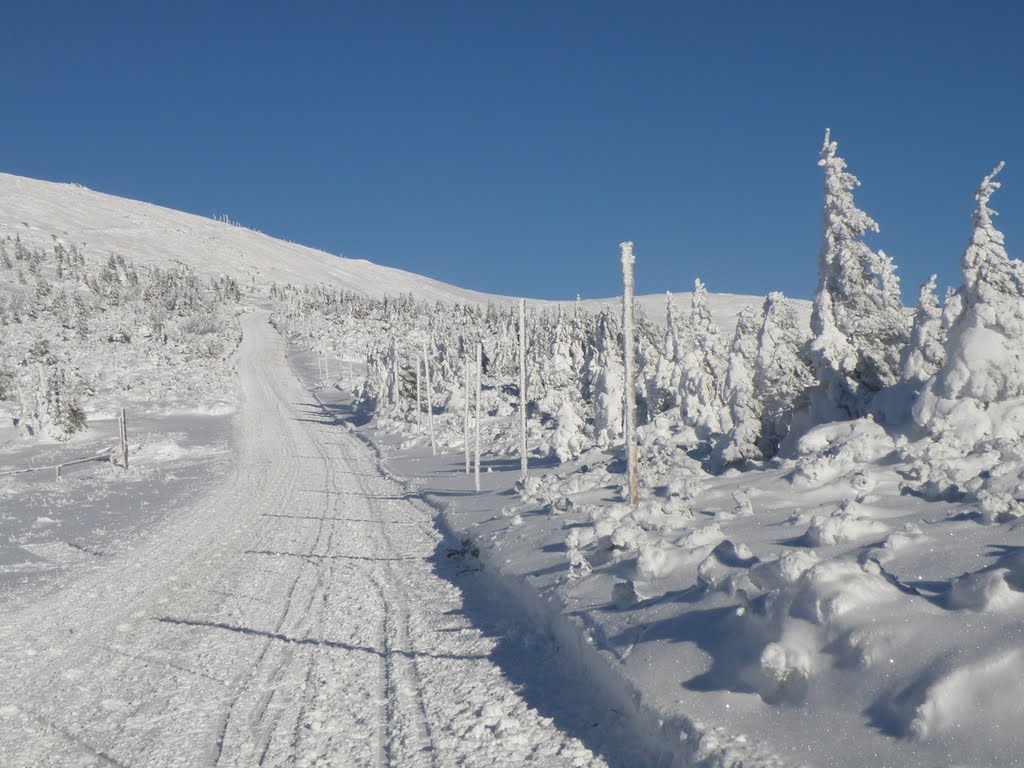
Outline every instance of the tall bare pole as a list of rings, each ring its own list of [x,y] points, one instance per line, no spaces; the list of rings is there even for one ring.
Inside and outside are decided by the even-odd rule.
[[[470,400],[471,372],[470,359],[467,351],[464,362],[465,374],[464,401],[464,439],[465,473],[468,477],[470,473],[470,455],[471,451],[470,446]]]
[[[519,418],[521,478],[525,480],[528,473],[527,442],[527,400],[526,377],[526,320],[525,299],[520,299],[519,304]]]
[[[421,387],[421,383],[420,362],[417,358],[416,363],[416,415],[417,425],[421,425],[421,397],[420,393]],[[415,352],[413,356],[415,357]]]
[[[432,455],[436,455],[436,448],[432,408],[431,383],[429,364],[428,347],[426,340],[423,344],[423,359],[425,378],[424,382],[426,403],[427,403],[429,433],[432,451]]]
[[[627,457],[627,472],[630,497],[630,504],[635,507],[638,503],[638,481],[637,450],[635,434],[635,389],[634,320],[633,316],[634,304],[634,264],[633,243],[628,241],[620,244],[624,284],[623,308],[624,366],[624,434]]]
[[[482,342],[478,342],[476,353],[476,391],[475,414],[475,452],[474,472],[475,490],[480,491],[480,433],[481,411],[482,369],[482,359],[483,347]]]
[[[392,339],[392,378],[393,382],[392,399],[392,404],[397,410],[399,403],[400,391],[399,378],[398,355],[398,347]],[[351,378],[351,362],[349,361],[350,380]]]

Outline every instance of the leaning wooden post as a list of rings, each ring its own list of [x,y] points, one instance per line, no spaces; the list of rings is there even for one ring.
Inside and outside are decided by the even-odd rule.
[[[480,424],[481,420],[482,360],[483,347],[482,342],[477,342],[476,367],[476,392],[475,415],[475,466],[474,470],[475,488],[476,492],[480,490]]]
[[[624,434],[627,457],[627,470],[630,504],[635,507],[638,503],[638,481],[637,450],[635,432],[635,397],[634,322],[633,316],[634,302],[634,280],[633,269],[635,261],[632,242],[624,242],[620,244],[624,284],[623,307],[624,369]]]
[[[465,473],[468,477],[470,473],[470,410],[469,406],[470,402],[470,390],[471,382],[470,359],[467,353],[464,360],[465,376],[464,399],[464,441]]]
[[[121,407],[119,421],[119,430],[120,446],[123,466],[126,471],[128,470],[128,446],[126,420],[126,411]]]
[[[526,358],[526,322],[525,299],[520,299],[519,306],[519,416],[521,479],[525,481],[528,473],[527,442],[527,405]]]

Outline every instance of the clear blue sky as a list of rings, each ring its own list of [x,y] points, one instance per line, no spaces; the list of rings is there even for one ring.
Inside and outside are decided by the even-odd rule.
[[[222,213],[269,234],[417,272],[475,289],[541,298],[613,295],[620,289],[617,243],[635,240],[639,291],[687,290],[699,275],[713,291],[762,294],[772,289],[807,298],[814,290],[823,182],[815,160],[827,125],[862,185],[857,202],[882,225],[873,243],[895,258],[908,300],[933,270],[943,285],[959,283],[958,262],[969,231],[974,189],[998,160],[1008,161],[995,203],[1011,256],[1024,257],[1024,43],[1024,11],[1020,2],[600,2],[596,0],[421,2],[76,2],[5,3],[0,73],[5,108],[0,123],[0,171],[82,183],[90,188],[207,215]]]

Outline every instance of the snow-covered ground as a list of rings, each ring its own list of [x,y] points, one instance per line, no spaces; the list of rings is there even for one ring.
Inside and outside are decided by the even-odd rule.
[[[973,505],[920,499],[900,489],[910,467],[881,428],[860,424],[841,435],[811,435],[832,442],[831,457],[779,461],[764,471],[708,476],[695,467],[677,474],[691,483],[682,512],[668,515],[656,496],[635,512],[621,502],[622,468],[602,477],[568,474],[592,457],[556,469],[547,459],[536,459],[537,498],[523,502],[512,492],[520,472],[515,457],[484,457],[483,493],[474,493],[458,450],[434,457],[427,446],[409,450],[407,439],[362,428],[368,440],[378,441],[389,469],[410,479],[410,489],[435,503],[452,534],[471,540],[494,584],[563,643],[563,651],[618,712],[633,710],[648,724],[647,741],[698,765],[927,766],[1018,766],[1024,739],[1016,726],[1024,712],[1019,690],[1024,668],[1020,646],[1024,615],[1024,528],[1018,524],[996,528],[979,524]],[[573,575],[568,556],[573,549],[584,554],[592,571]]]
[[[22,257],[0,274],[0,472],[55,465],[117,443],[116,412],[128,409],[131,470],[105,462],[0,477],[0,766],[66,765],[1020,766],[1024,735],[1024,452],[1019,449],[1021,395],[1007,378],[997,403],[982,400],[982,381],[970,377],[994,363],[950,334],[957,360],[980,362],[968,372],[899,383],[883,391],[870,415],[794,429],[778,454],[729,465],[711,449],[730,419],[694,407],[694,424],[655,410],[639,432],[641,504],[624,504],[622,447],[587,415],[586,438],[557,456],[568,422],[531,400],[531,478],[520,483],[516,452],[516,388],[504,374],[512,349],[501,312],[489,310],[480,492],[464,472],[461,387],[468,332],[485,326],[483,305],[510,302],[270,239],[239,227],[65,186],[0,176],[0,243],[48,251],[81,248],[85,262]],[[765,300],[698,293],[686,343],[727,332]],[[41,371],[67,371],[89,428],[67,435],[46,422]],[[407,392],[421,341],[435,341],[436,456]],[[567,324],[541,313],[530,384],[555,393],[562,374],[555,350]],[[270,284],[327,285],[375,297],[411,292],[422,306],[332,305],[333,294],[273,292]],[[661,296],[640,300],[660,331],[645,330],[644,353],[652,383],[661,335],[668,330]],[[180,262],[204,277],[238,281],[198,284],[189,270],[163,275],[154,268]],[[705,383],[694,366],[687,394],[695,403]],[[935,422],[911,419],[911,407],[924,402]],[[998,319],[1012,330],[1015,293]],[[428,314],[435,300],[469,306]],[[805,326],[807,303],[793,306]]]
[[[498,641],[473,625],[457,588],[438,574],[457,566],[431,522],[431,513],[378,471],[373,453],[311,398],[286,365],[282,340],[259,313],[247,316],[239,364],[243,405],[237,417],[236,456],[225,482],[200,501],[163,520],[135,546],[110,555],[97,555],[60,589],[7,616],[0,630],[0,764],[7,766],[80,765],[425,765],[602,765],[601,760],[526,701],[493,657]]]

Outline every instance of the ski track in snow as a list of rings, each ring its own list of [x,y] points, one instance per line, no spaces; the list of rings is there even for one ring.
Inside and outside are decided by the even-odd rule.
[[[0,633],[0,766],[379,766],[604,765],[577,740],[529,707],[488,655],[496,642],[476,629],[462,613],[459,590],[432,571],[432,558],[441,539],[427,511],[407,500],[398,485],[380,475],[372,452],[344,428],[332,425],[284,362],[284,342],[261,312],[246,317],[239,365],[242,391],[236,466],[229,481],[193,507],[171,517],[137,548],[110,562],[98,563],[64,589],[4,620]]]

